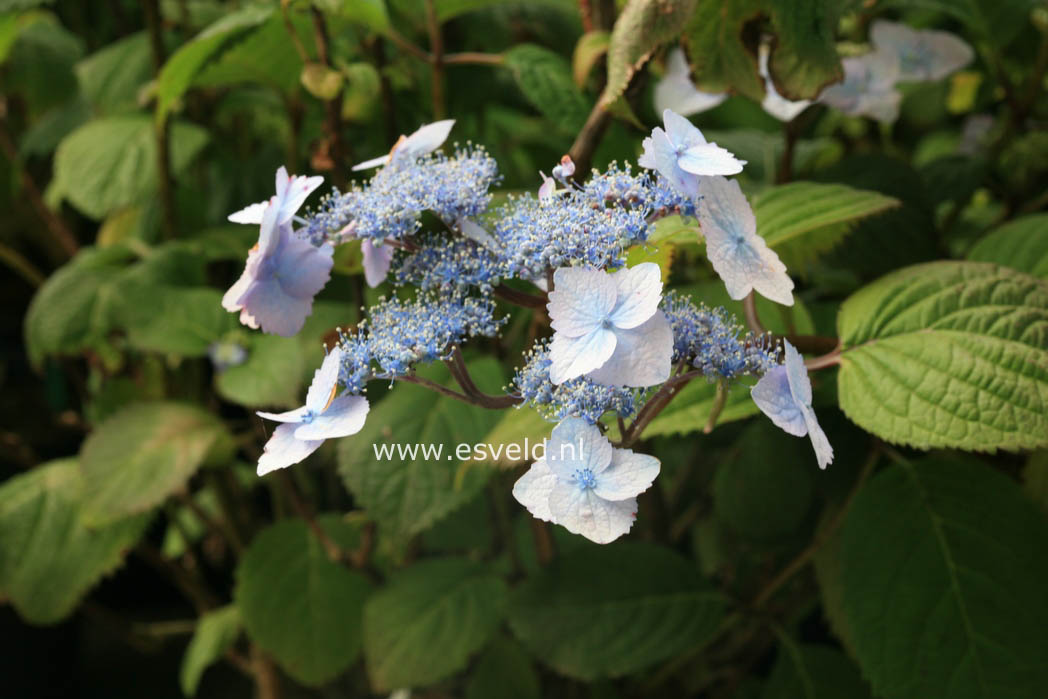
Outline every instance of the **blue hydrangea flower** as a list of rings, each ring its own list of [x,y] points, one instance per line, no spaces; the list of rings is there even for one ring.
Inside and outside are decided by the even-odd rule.
[[[240,321],[249,327],[284,336],[292,336],[300,330],[312,310],[313,297],[327,284],[333,264],[333,248],[329,243],[315,246],[292,231],[290,221],[307,196],[321,183],[322,178],[289,177],[283,166],[276,174],[276,194],[268,203],[252,205],[230,216],[230,220],[242,223],[261,223],[259,242],[249,253],[244,273],[222,298],[223,307],[232,312],[240,311]]]
[[[724,282],[730,297],[736,300],[742,299],[753,290],[778,303],[789,306],[793,304],[793,283],[776,253],[769,248],[763,238],[756,233],[756,218],[737,181],[712,176],[703,182],[703,197],[699,205],[698,216],[702,233],[705,239],[708,256],[715,270]]]
[[[548,310],[554,334],[550,349],[551,364],[550,379],[556,384],[584,375],[601,384],[644,387],[662,383],[669,377],[673,344],[672,332],[665,316],[658,308],[662,290],[661,270],[657,264],[648,262],[610,274],[592,268],[560,268],[554,274],[555,290],[549,294]]]
[[[523,399],[524,403],[536,409],[548,420],[559,421],[569,417],[578,417],[595,424],[607,411],[612,411],[625,418],[635,414],[636,395],[634,390],[620,386],[608,386],[599,384],[584,376],[571,379],[555,385],[550,381],[550,367],[552,363],[547,340],[541,340],[525,355],[526,365],[517,371],[513,380],[513,389]]]
[[[654,457],[636,453],[628,449],[615,449],[597,427],[577,418],[568,418],[554,428],[546,446],[545,457],[535,461],[527,473],[514,484],[513,495],[536,518],[557,524],[598,544],[610,543],[629,531],[636,517],[638,495],[650,487],[660,471],[660,462]]]
[[[683,51],[679,48],[674,48],[669,53],[666,60],[666,72],[655,86],[653,98],[656,111],[662,113],[669,110],[685,117],[712,109],[722,103],[728,97],[727,93],[706,93],[698,90],[690,77],[690,69]]]
[[[665,130],[656,126],[650,137],[643,140],[644,152],[637,162],[643,167],[656,170],[683,194],[690,197],[699,196],[699,176],[728,175],[740,173],[745,163],[726,150],[713,143],[708,143],[700,131],[685,118],[667,108],[663,113]]]
[[[305,405],[292,411],[276,414],[264,412],[256,413],[261,417],[281,423],[268,441],[258,462],[257,473],[261,476],[278,469],[300,462],[316,450],[327,439],[349,436],[360,431],[364,425],[369,409],[368,401],[360,396],[346,396],[336,397],[338,376],[341,368],[341,352],[337,347],[326,356],[321,366],[316,372],[307,393]]]
[[[412,160],[432,152],[441,146],[446,140],[456,120],[442,120],[433,123],[424,125],[408,136],[401,136],[391,150],[389,154],[363,162],[352,167],[353,172],[385,165],[395,159]]]
[[[850,116],[864,116],[886,123],[894,122],[898,115],[902,94],[894,87],[899,78],[900,63],[897,56],[880,51],[875,51],[861,56],[844,58],[842,62],[845,75],[843,82],[829,86],[819,96],[819,101]]]
[[[775,425],[792,435],[802,437],[806,435],[810,437],[820,468],[824,469],[833,459],[833,450],[818,422],[811,404],[812,400],[811,386],[803,360],[798,352],[788,341],[784,341],[785,363],[768,371],[751,390],[751,396],[761,411],[771,419]]]
[[[697,368],[710,380],[721,378],[733,380],[742,376],[762,376],[777,364],[777,346],[770,335],[743,334],[742,329],[723,308],[710,309],[704,305],[696,306],[690,299],[671,290],[666,293],[660,306],[670,322],[674,339],[673,362],[685,361]]]
[[[881,20],[872,23],[870,34],[873,46],[877,52],[897,57],[899,64],[898,81],[933,81],[941,79],[970,63],[974,56],[972,48],[960,38],[948,32],[935,30],[916,30],[904,24]]]

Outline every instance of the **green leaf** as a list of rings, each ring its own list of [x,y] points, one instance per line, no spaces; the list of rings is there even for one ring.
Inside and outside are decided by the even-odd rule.
[[[340,16],[350,21],[365,25],[375,32],[384,33],[390,28],[390,22],[385,0],[331,0],[326,0],[330,3],[339,5],[337,11]]]
[[[948,447],[984,451],[1034,448],[1048,444],[1048,283],[993,264],[966,262],[938,262],[904,268],[869,285],[843,302],[837,321],[843,349],[837,384],[841,408],[856,424],[884,439],[921,448]]]
[[[33,118],[53,107],[65,103],[77,90],[77,84],[73,69],[74,64],[82,57],[84,49],[82,40],[64,27],[54,15],[47,11],[28,13],[19,17],[9,53],[4,63],[4,95],[17,95],[24,101],[26,117]]]
[[[1034,0],[889,0],[885,6],[895,5],[904,9],[921,8],[937,11],[950,15],[964,23],[969,29],[983,37],[998,48],[1007,47],[1021,30],[1029,24],[1029,16],[1036,4]]]
[[[1044,594],[1044,580],[1048,578],[1048,523],[1010,480],[979,462],[930,460],[895,465],[876,475],[857,496],[842,526],[839,552],[845,609],[855,654],[876,695],[902,699],[922,699],[931,696],[971,699],[1039,697],[1048,681],[1048,666],[1043,661],[1048,645],[1048,598]]]
[[[855,189],[845,185],[808,182],[794,182],[767,189],[754,199],[753,208],[757,221],[757,230],[791,270],[802,269],[820,254],[836,246],[851,229],[853,223],[899,205],[898,200],[873,191]]]
[[[628,675],[708,640],[716,631],[728,601],[702,578],[696,566],[666,549],[644,544],[622,542],[602,547],[587,546],[557,560],[517,589],[510,604],[509,623],[514,633],[536,657],[560,673],[585,681],[601,678]]]
[[[460,460],[453,452],[459,444],[480,443],[501,417],[498,412],[467,405],[418,386],[405,384],[398,386],[385,398],[372,407],[364,428],[356,435],[339,443],[339,470],[346,485],[386,535],[401,543],[426,529],[442,517],[471,499],[483,486],[490,474],[490,469],[468,468],[460,482],[456,478]],[[495,376],[498,371],[493,359],[490,363],[470,365],[475,378],[482,383],[484,375]],[[413,456],[406,452],[402,458],[396,451],[396,445],[420,448]],[[378,450],[383,447],[393,448],[390,458],[378,458]],[[424,455],[421,445],[442,451],[438,454]]]
[[[839,650],[826,646],[796,643],[787,637],[780,635],[780,644],[776,662],[761,694],[759,699],[863,699],[871,696],[868,685],[864,682],[857,667]]]
[[[1048,515],[1048,451],[1042,450],[1030,455],[1022,471],[1023,488],[1027,495]]]
[[[757,70],[756,41],[762,28],[775,36],[769,63],[770,72],[778,93],[789,99],[812,99],[826,86],[843,78],[843,71],[837,54],[835,35],[838,9],[831,0],[698,0],[697,7],[683,35],[698,86],[709,92],[736,91],[760,102],[766,90]],[[761,19],[771,20],[762,26]]]
[[[48,463],[6,481],[0,488],[0,595],[7,597],[25,621],[36,624],[53,624],[68,616],[84,594],[102,578],[120,564],[125,553],[144,532],[148,519],[143,516],[119,519],[101,527],[85,527],[81,518],[83,484],[79,466],[75,459],[66,459]]]
[[[265,6],[249,6],[241,10],[230,13],[204,30],[172,55],[163,67],[157,80],[157,119],[164,120],[177,100],[188,90],[200,70],[213,56],[251,30],[264,23],[273,13],[273,8]]]
[[[180,684],[183,694],[189,698],[195,695],[201,678],[205,670],[221,658],[227,649],[233,645],[240,633],[241,625],[240,613],[235,605],[231,604],[203,615],[200,619],[184,655],[180,673]]]
[[[629,0],[616,20],[611,35],[607,55],[607,83],[600,100],[605,107],[619,101],[633,77],[644,65],[659,46],[676,38],[679,34],[682,26],[686,24],[696,5],[696,0]]]
[[[139,91],[152,77],[152,69],[149,40],[146,32],[142,31],[119,40],[108,45],[77,63],[75,69],[81,91],[96,112],[105,113],[132,110],[137,106]]]
[[[534,409],[527,405],[505,411],[502,417],[481,441],[496,448],[501,446],[506,447],[511,444],[518,444],[519,448],[508,453],[504,447],[497,455],[492,454],[491,463],[501,467],[511,467],[531,461],[531,447],[548,437],[554,425]]]
[[[138,114],[103,118],[92,121],[77,129],[62,140],[55,153],[55,176],[51,186],[89,217],[100,220],[114,210],[143,200],[153,195],[158,187],[156,134],[153,122],[148,116]],[[207,131],[195,125],[176,123],[170,128],[171,174],[176,177],[186,168],[208,141]]]
[[[255,83],[272,87],[286,95],[296,89],[299,84],[304,64],[288,34],[288,29],[281,16],[273,15],[267,21],[229,45],[220,53],[212,56],[194,77],[191,84],[195,87],[221,87],[243,83]],[[292,14],[292,25],[307,51],[312,51],[311,40],[313,28],[308,15]]]
[[[118,275],[132,255],[125,249],[116,247],[103,249],[86,248],[80,251],[74,259],[54,273],[33,297],[26,314],[24,330],[27,353],[34,366],[39,366],[47,354],[73,354],[101,343],[112,324],[115,304],[118,300],[116,293]]]
[[[592,30],[580,37],[574,48],[572,60],[572,71],[574,81],[580,88],[584,87],[589,75],[599,59],[607,53],[610,42],[610,34],[602,30]]]
[[[504,699],[541,699],[541,688],[539,679],[528,656],[522,651],[517,643],[505,638],[496,638],[480,657],[470,677],[466,690],[465,699],[490,699],[495,696]]]
[[[362,575],[330,560],[317,538],[302,520],[284,520],[265,529],[254,539],[237,568],[234,596],[249,637],[268,652],[297,681],[308,686],[320,686],[332,680],[355,661],[361,646],[361,621],[365,603],[372,586]],[[318,517],[318,523],[335,543],[346,549],[354,547],[359,536],[356,528],[334,515]]]
[[[317,63],[308,63],[303,68],[300,78],[300,82],[311,95],[323,100],[330,100],[336,97],[341,92],[344,80],[343,75],[339,72],[323,64]]]
[[[228,368],[217,374],[215,380],[218,393],[225,399],[251,408],[270,407],[296,407],[302,404],[302,380],[306,359],[301,343],[294,338],[287,338],[257,333],[249,336],[246,343],[247,360],[242,364]]]
[[[1009,222],[997,228],[983,237],[972,247],[967,256],[969,260],[997,263],[1032,275],[1048,281],[1048,213],[1025,216]]]
[[[714,510],[717,516],[739,535],[760,542],[777,542],[794,536],[805,522],[814,498],[814,475],[810,462],[810,446],[803,440],[787,434],[766,420],[752,422],[736,442],[737,447],[733,454],[719,465],[712,483]]]
[[[548,49],[531,44],[517,44],[504,54],[505,64],[511,71],[525,98],[558,128],[566,132],[575,133],[581,128],[589,113],[591,105],[573,80],[570,66],[564,58]]]
[[[487,642],[501,620],[506,599],[506,587],[503,581],[487,572],[482,565],[466,559],[448,558],[424,561],[404,570],[395,576],[389,585],[369,599],[364,611],[364,652],[369,675],[375,690],[385,692],[396,688],[421,686],[433,683],[450,675],[465,666],[469,658]]]
[[[232,437],[217,417],[192,405],[169,402],[157,402],[129,406],[99,425],[85,441],[81,454],[81,466],[84,478],[85,516],[90,523],[107,523],[125,516],[149,510],[184,485],[199,468],[207,463],[219,463],[231,457],[234,446]]]
[[[167,353],[188,357],[205,356],[211,344],[217,341],[227,332],[237,327],[236,316],[226,311],[221,305],[222,292],[209,288],[184,288],[164,286],[141,287],[144,295],[139,298],[150,298],[150,304],[127,304],[121,313],[122,325],[127,329],[129,344],[141,350]]]

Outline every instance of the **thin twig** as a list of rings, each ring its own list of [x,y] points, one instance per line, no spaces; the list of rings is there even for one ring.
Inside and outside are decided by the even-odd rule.
[[[531,294],[501,284],[494,287],[494,295],[506,301],[522,307],[544,309],[548,302],[548,297]]]
[[[841,350],[838,348],[828,353],[805,361],[805,367],[809,370],[816,370],[838,365],[841,363]]]
[[[39,288],[46,280],[46,276],[41,272],[26,258],[16,250],[4,244],[0,243],[0,262],[4,263],[14,271],[28,283],[35,288]]]
[[[752,332],[759,334],[763,334],[767,332],[760,320],[757,311],[755,303],[755,292],[751,290],[747,296],[743,300],[743,306],[745,318],[747,325]]]
[[[310,530],[324,549],[329,559],[334,562],[340,562],[343,558],[343,552],[339,546],[318,523],[310,506],[303,500],[292,478],[286,471],[282,470],[278,476],[288,498],[299,515],[306,523]]]
[[[844,502],[828,523],[817,530],[811,543],[796,556],[766,585],[755,595],[749,606],[756,611],[765,605],[778,590],[813,559],[815,555],[836,531],[842,522],[857,494],[873,471],[881,452],[875,448],[863,465],[857,478]]]
[[[494,54],[479,52],[459,52],[445,55],[443,58],[444,65],[503,65],[505,61],[503,54]]]
[[[13,139],[7,128],[6,120],[0,117],[0,149],[13,166],[17,164],[21,188],[33,209],[45,225],[45,229],[55,246],[47,248],[49,252],[53,250],[57,253],[56,258],[62,260],[73,257],[79,251],[79,245],[73,233],[62,219],[47,206],[37,185],[20,161],[17,148]],[[0,102],[0,116],[5,106]]]
[[[333,98],[324,101],[325,114],[324,127],[326,138],[328,159],[331,163],[330,169],[332,180],[336,187],[344,191],[348,182],[341,164],[352,160],[347,145],[342,137],[341,111],[343,88]],[[330,69],[335,69],[327,46],[329,42],[326,24],[323,13],[313,5],[311,9],[315,39],[319,61]]]
[[[599,99],[592,110],[570,149],[569,154],[576,166],[576,172],[579,177],[583,177],[589,172],[594,154],[611,120],[611,115],[606,110]]]
[[[393,43],[406,52],[430,64],[433,59],[429,53],[412,43],[397,32],[393,28],[389,28],[385,31],[384,36],[392,41]]]
[[[425,0],[427,25],[429,36],[431,56],[430,61],[432,69],[431,85],[434,119],[443,119],[446,113],[445,94],[445,81],[442,31],[436,11],[435,0]]]
[[[166,239],[173,239],[177,233],[177,223],[174,196],[174,184],[171,169],[170,142],[170,121],[167,117],[155,121],[154,127],[157,152],[157,173],[162,216],[162,226]],[[163,40],[160,9],[158,0],[141,0],[148,30],[155,76],[159,76],[165,62],[165,50]]]

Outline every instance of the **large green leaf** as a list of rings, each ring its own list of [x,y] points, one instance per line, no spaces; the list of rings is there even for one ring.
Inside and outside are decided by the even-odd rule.
[[[8,28],[7,36],[9,52],[4,63],[4,95],[18,95],[24,103],[25,110],[30,117],[35,117],[52,107],[66,102],[78,89],[73,69],[75,63],[83,54],[83,41],[63,26],[51,12],[29,12],[17,18]]]
[[[90,218],[101,219],[114,210],[143,200],[154,194],[158,186],[156,133],[153,121],[146,115],[137,114],[109,117],[92,121],[77,129],[62,140],[55,153],[55,176],[51,186]],[[170,130],[171,172],[176,177],[186,168],[208,141],[207,131],[195,125],[175,123]]]
[[[402,542],[426,529],[439,519],[469,500],[482,488],[491,472],[485,468],[467,468],[463,478],[456,479],[460,461],[453,452],[459,444],[480,443],[501,417],[501,413],[467,405],[418,386],[398,385],[388,396],[373,407],[362,431],[338,444],[339,470],[348,488],[385,533]],[[497,366],[492,362],[470,366],[478,381],[498,373]],[[381,447],[393,448],[389,458],[378,458]],[[414,454],[395,451],[398,447],[419,448]],[[425,455],[422,446],[442,451]]]
[[[1026,275],[991,264],[968,262],[939,262],[903,268],[866,287],[844,301],[837,320],[843,348],[837,386],[842,410],[858,425],[884,439],[921,448],[950,447],[984,451],[1032,448],[1048,443],[1048,284]]]
[[[330,681],[355,661],[361,646],[361,621],[365,603],[372,586],[363,576],[330,559],[317,538],[301,520],[284,520],[265,529],[255,538],[237,568],[234,596],[249,637],[268,652],[297,681],[310,686],[318,686]],[[336,515],[318,517],[318,523],[332,540],[344,548],[352,548],[359,537],[357,530]]]
[[[930,460],[895,465],[879,474],[859,493],[842,527],[839,551],[844,608],[855,654],[876,695],[902,699],[948,696],[952,699],[1041,698],[1048,683],[1048,600],[1043,591],[1048,575],[1048,523],[1012,481],[978,462]]]
[[[250,6],[227,15],[204,30],[172,55],[163,67],[157,80],[157,118],[164,119],[179,98],[189,89],[200,70],[214,55],[268,19],[273,13],[274,8],[267,6]]]
[[[835,37],[838,9],[833,0],[700,0],[683,35],[699,87],[712,92],[735,91],[760,101],[766,91],[757,69],[756,44],[762,19],[770,20],[765,28],[776,37],[769,63],[770,72],[778,93],[790,99],[814,98],[825,85],[841,80],[844,75],[837,54]]]
[[[776,663],[760,695],[760,699],[862,699],[871,697],[868,685],[864,682],[857,667],[839,650],[828,646],[799,644],[784,636],[780,636],[780,644]]]
[[[496,638],[479,658],[467,684],[465,699],[490,699],[495,696],[504,699],[540,699],[542,695],[539,679],[528,656],[523,652],[517,643],[505,638]]]
[[[1001,226],[983,237],[972,247],[967,256],[970,260],[998,263],[1032,275],[1048,281],[1048,213],[1022,217]]]
[[[217,416],[191,405],[169,402],[156,402],[128,406],[96,428],[84,443],[81,454],[81,465],[84,478],[85,517],[92,523],[111,522],[127,515],[149,510],[184,485],[197,469],[210,461],[218,464],[232,456],[233,439]]]
[[[600,101],[606,106],[613,104],[622,96],[634,75],[640,70],[659,46],[677,37],[683,25],[687,22],[695,7],[696,0],[629,0],[615,21],[607,51],[607,83]]]
[[[210,346],[237,325],[236,316],[226,311],[221,305],[222,292],[207,287],[185,288],[166,286],[148,286],[141,289],[147,294],[139,298],[150,298],[150,304],[126,304],[121,312],[121,324],[127,331],[129,343],[139,349],[193,357],[206,355]]]
[[[7,597],[21,616],[30,623],[52,624],[68,616],[84,594],[101,578],[120,564],[126,551],[142,534],[148,522],[145,516],[119,519],[101,527],[86,528],[81,518],[83,485],[79,465],[74,458],[47,463],[29,472],[10,479],[0,486],[0,596]]]
[[[707,640],[716,631],[728,601],[700,576],[698,567],[666,549],[635,543],[619,543],[603,547],[587,546],[562,557],[523,584],[512,597],[509,622],[514,633],[536,657],[559,672],[583,680],[628,675]]]
[[[712,485],[715,514],[733,530],[743,537],[761,542],[778,542],[796,535],[805,521],[812,505],[815,485],[809,443],[787,434],[766,420],[752,422],[737,442],[736,452],[718,466]]]
[[[267,21],[229,45],[220,54],[213,54],[194,77],[191,84],[195,87],[218,87],[242,83],[256,83],[273,87],[286,94],[297,87],[303,67],[303,61],[288,36],[288,30],[282,18],[273,15]],[[308,21],[305,16],[292,23],[304,44],[308,46],[310,33],[301,30],[300,26]]]
[[[115,320],[115,310],[119,303],[118,276],[132,256],[125,248],[85,248],[69,263],[54,273],[33,297],[26,314],[24,330],[27,353],[31,362],[38,367],[47,354],[73,354],[102,342]]]
[[[431,560],[416,564],[395,576],[389,585],[369,599],[364,611],[364,650],[369,675],[376,690],[382,691],[431,684],[464,667],[470,657],[485,644],[501,620],[506,599],[506,587],[503,581],[487,572],[483,566],[467,559],[449,558]]]
[[[591,110],[588,101],[573,80],[571,68],[567,60],[551,50],[532,44],[518,44],[504,54],[505,64],[511,71],[525,98],[558,128],[571,133],[577,132],[582,126]]]
[[[240,613],[236,606],[231,604],[207,613],[201,617],[184,655],[180,672],[180,685],[184,695],[190,697],[195,695],[201,678],[206,669],[220,659],[227,649],[233,645],[240,633],[241,627]]]
[[[836,246],[851,229],[852,224],[864,218],[898,206],[898,200],[873,191],[855,189],[846,185],[809,182],[795,182],[767,189],[754,199],[753,208],[757,221],[757,230],[791,270],[800,270],[820,254]]]
[[[217,374],[215,380],[218,393],[225,399],[251,408],[270,407],[296,407],[302,404],[302,374],[307,361],[301,343],[297,339],[257,333],[250,335],[244,346],[247,354],[246,360],[241,364],[227,368]]]
[[[81,91],[97,113],[110,113],[136,108],[140,88],[151,79],[152,73],[149,40],[147,34],[143,31],[124,38],[110,44],[80,61],[75,68]]]

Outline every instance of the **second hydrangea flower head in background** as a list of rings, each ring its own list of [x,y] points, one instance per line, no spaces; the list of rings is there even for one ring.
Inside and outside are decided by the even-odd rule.
[[[326,439],[358,433],[366,419],[369,404],[363,395],[370,380],[412,379],[417,364],[462,357],[457,349],[475,337],[495,337],[507,319],[496,316],[496,298],[547,309],[552,333],[527,354],[501,406],[527,404],[557,423],[551,443],[579,438],[591,448],[572,462],[537,461],[514,489],[514,496],[534,514],[603,544],[628,532],[636,513],[636,496],[651,485],[659,470],[658,460],[613,445],[604,433],[614,421],[635,420],[620,436],[624,447],[636,440],[652,409],[674,395],[670,388],[697,375],[728,387],[744,375],[761,379],[753,389],[755,403],[789,434],[811,436],[822,467],[833,455],[815,419],[803,363],[788,345],[786,367],[778,365],[779,346],[766,335],[744,334],[722,309],[709,309],[663,287],[663,269],[651,262],[625,268],[627,249],[647,242],[657,219],[675,214],[699,220],[711,264],[735,300],[754,292],[791,306],[793,284],[780,260],[757,233],[753,214],[737,183],[724,177],[741,171],[745,163],[704,137],[689,121],[667,109],[663,125],[645,139],[640,172],[614,165],[579,185],[571,180],[575,166],[566,158],[541,180],[537,195],[510,196],[504,205],[492,210],[490,187],[500,181],[496,164],[482,148],[469,144],[446,156],[439,151],[454,122],[429,124],[399,141],[390,153],[354,168],[380,167],[367,183],[325,195],[315,210],[302,218],[296,214],[322,178],[289,176],[282,167],[277,174],[275,196],[230,216],[234,222],[259,225],[259,243],[249,252],[245,272],[222,300],[247,326],[282,335],[297,334],[311,310],[313,298],[329,280],[334,246],[360,239],[367,281],[374,287],[391,275],[394,284],[418,287],[411,299],[384,298],[327,354],[311,385],[303,407],[284,413],[258,413],[279,423],[259,462],[259,475],[302,461]],[[422,230],[422,212],[431,212],[444,224],[440,230]],[[455,378],[468,382],[463,364]]]

